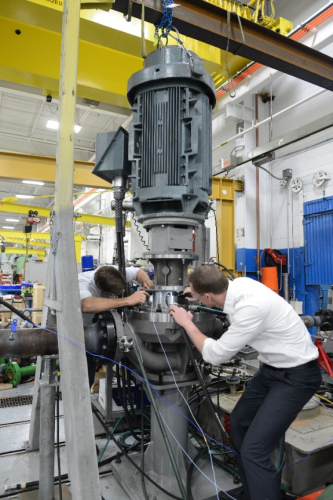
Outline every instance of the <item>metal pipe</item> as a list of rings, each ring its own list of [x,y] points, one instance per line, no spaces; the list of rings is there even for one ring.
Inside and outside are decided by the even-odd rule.
[[[289,273],[283,273],[283,296],[286,301],[289,302]]]
[[[10,337],[11,332],[10,329],[0,329],[0,351],[3,357],[10,357],[15,356],[19,357],[26,356],[45,355],[58,354],[58,342],[57,335],[41,328],[26,328],[24,329],[19,329],[14,332],[12,341]]]
[[[287,287],[288,293],[288,297],[287,301],[289,301],[289,285],[290,265],[290,244],[289,227],[290,223],[289,218],[289,214],[290,194],[290,179],[287,179],[287,187],[286,185],[287,193],[287,229],[286,233],[287,241],[287,272],[288,276],[286,279],[283,275],[284,283],[285,286],[285,279],[288,284],[288,289]]]
[[[260,178],[259,167],[256,167],[256,219],[257,253],[256,257],[257,269],[257,281],[260,281],[260,193],[259,186]],[[257,124],[259,116],[258,107],[258,102],[259,97],[257,93],[255,95],[255,120]],[[259,131],[257,127],[255,136],[256,138],[256,147],[260,146],[259,145]]]
[[[213,151],[219,148],[220,147],[224,146],[233,140],[239,138],[266,123],[272,119],[290,110],[299,105],[304,103],[313,98],[316,97],[326,91],[326,89],[321,89],[321,90],[299,101],[280,111],[258,123],[257,123],[253,126],[239,133],[213,148]]]

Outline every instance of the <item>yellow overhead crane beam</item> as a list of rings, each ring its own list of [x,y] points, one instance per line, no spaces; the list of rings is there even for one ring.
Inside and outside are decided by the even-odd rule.
[[[62,14],[61,1],[53,2],[49,0],[16,0],[0,2],[0,79],[42,89],[47,94],[58,96]],[[89,2],[97,4],[95,9],[81,10],[77,95],[81,98],[97,101],[117,106],[120,112],[129,113],[129,104],[126,97],[127,81],[133,73],[142,69],[143,62],[140,51],[141,21],[134,18],[128,24],[120,13],[112,10],[107,12],[98,9],[99,2]],[[181,36],[186,47],[200,56],[204,61],[206,70],[212,75],[216,87],[220,86],[228,80],[225,51],[185,36]],[[255,20],[256,8],[264,0],[252,0],[245,6],[233,0],[202,0],[237,13],[240,17]],[[257,15],[257,22],[284,35],[288,34],[292,29],[292,23],[282,18],[276,19],[265,15],[263,19]],[[242,70],[250,61],[241,57],[228,53],[228,66],[231,76]],[[145,35],[148,53],[154,50],[154,25],[145,22]],[[169,37],[169,45],[177,42]],[[107,2],[105,8],[112,3]],[[250,5],[255,9],[251,11]]]
[[[6,246],[5,253],[12,254],[26,255],[26,253],[27,253],[25,248],[7,247]],[[44,260],[46,252],[46,250],[40,250],[42,249],[34,250],[36,249],[29,251],[28,249],[28,254],[36,255],[41,259],[39,260]]]
[[[15,213],[19,214],[28,215],[29,210],[33,210],[38,212],[38,216],[43,217],[50,218],[53,208],[40,207],[35,205],[30,205],[19,203],[12,201],[11,202],[12,198],[4,198],[0,203],[0,211],[2,212]],[[115,226],[115,218],[106,217],[93,215],[89,214],[80,214],[74,211],[73,217],[76,222],[86,223],[96,225],[106,225]]]
[[[132,19],[131,23],[126,23],[122,15],[116,12],[104,12],[94,9],[81,11],[77,93],[78,97],[95,100],[129,109],[130,107],[126,97],[128,80],[133,73],[142,69],[143,63],[140,52],[140,20]],[[0,79],[47,90],[51,95],[57,96],[59,89],[59,78],[62,12],[50,8],[51,2],[40,2],[41,6],[25,0],[3,1],[0,6]],[[210,73],[220,66],[220,50],[188,38],[183,37],[186,46],[202,57]],[[153,51],[154,26],[146,24],[147,52]]]
[[[50,243],[44,242],[46,241],[42,242],[30,241],[30,239],[28,239],[28,247],[39,247],[50,248]],[[10,237],[8,236],[5,241],[7,243],[11,243],[18,244],[26,246],[26,240],[21,238]]]
[[[39,233],[39,232],[24,233],[21,231],[6,230],[0,229],[0,238],[3,237],[7,240],[8,237],[11,237],[25,241],[26,239],[36,242],[40,241],[41,242],[50,241],[50,232]],[[74,235],[75,241],[81,241],[86,240],[86,236],[80,235]]]
[[[14,181],[23,179],[30,180],[36,180],[44,182],[55,183],[56,160],[52,157],[39,156],[16,153],[0,152],[0,178]],[[81,161],[74,161],[74,185],[95,188],[111,188],[109,183],[92,174],[94,163]]]
[[[0,239],[4,239],[5,242],[8,242],[21,244],[25,247],[28,241],[28,247],[34,245],[32,246],[50,247],[50,243],[46,242],[50,240],[50,232],[40,233],[29,233],[25,234],[21,232],[17,231],[7,230],[0,230]],[[86,240],[86,236],[74,234],[74,239],[76,258],[77,263],[81,262],[81,241]],[[10,249],[9,253],[14,253],[15,247],[9,247]],[[15,252],[18,253],[24,253],[22,252]],[[37,253],[34,250],[33,253]],[[7,252],[7,247],[6,248],[6,254]],[[18,250],[23,250],[21,249],[15,249]]]

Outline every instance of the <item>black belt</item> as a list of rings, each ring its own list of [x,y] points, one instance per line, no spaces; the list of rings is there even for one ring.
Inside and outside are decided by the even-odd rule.
[[[293,367],[289,367],[279,368],[266,364],[263,365],[275,371],[288,370],[298,370],[314,368],[314,367],[318,366],[318,359],[314,359],[316,360],[313,360],[304,364]]]

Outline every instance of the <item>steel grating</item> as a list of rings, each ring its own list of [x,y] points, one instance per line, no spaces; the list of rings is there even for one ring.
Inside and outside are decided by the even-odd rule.
[[[33,396],[31,395],[26,395],[24,396],[14,397],[10,397],[0,398],[0,408],[17,407],[27,405],[31,405],[33,400]],[[62,398],[61,392],[59,396],[60,401]]]

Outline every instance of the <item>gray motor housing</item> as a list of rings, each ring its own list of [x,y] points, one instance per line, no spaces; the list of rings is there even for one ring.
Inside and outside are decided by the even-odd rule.
[[[202,60],[195,54],[190,55],[186,50],[178,46],[164,46],[149,55],[145,61],[144,69],[132,75],[128,83],[128,98],[133,108],[133,122],[129,131],[129,159],[132,163],[131,179],[134,208],[140,222],[156,216],[189,217],[200,220],[204,219],[208,205],[208,198],[211,193],[212,137],[212,123],[211,116],[212,108],[215,104],[215,88],[211,77],[204,69]]]

